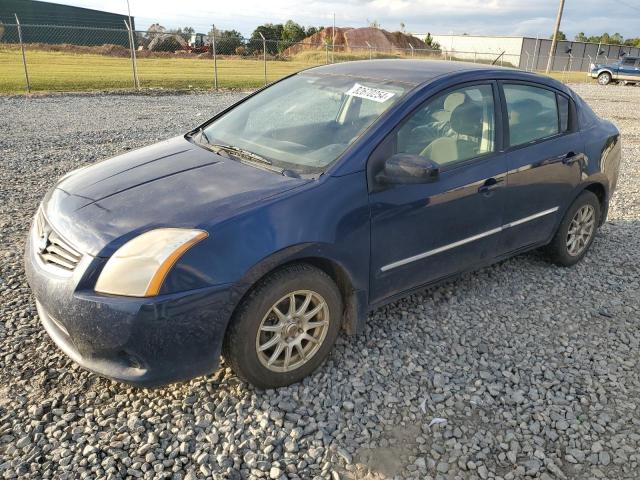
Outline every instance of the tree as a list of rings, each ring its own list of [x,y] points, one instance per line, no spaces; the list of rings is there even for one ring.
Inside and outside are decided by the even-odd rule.
[[[240,47],[244,47],[245,41],[241,33],[235,30],[220,30],[216,29],[216,49],[222,54],[233,55]]]
[[[323,30],[325,28],[323,27],[317,27],[311,26],[307,28],[305,33],[305,37],[309,37]]]
[[[400,24],[400,32],[404,33],[406,29],[406,27],[405,23],[401,21]]]
[[[289,44],[299,42],[305,39],[306,35],[305,28],[292,20],[288,20],[284,25],[282,29],[281,40]]]
[[[637,38],[630,38],[625,40],[624,45],[635,47],[640,47],[640,37],[635,37]]]
[[[613,44],[622,44],[624,40],[622,35],[620,33],[616,32],[610,38],[610,43]]]
[[[585,32],[580,32],[574,37],[575,41],[582,42],[587,42],[589,41],[588,37],[583,33]]]
[[[177,34],[177,35],[181,36],[184,40],[188,42],[190,39],[192,34],[196,33],[195,32],[194,28],[190,27],[183,27],[185,28],[180,28],[169,30],[169,33]]]
[[[424,40],[425,43],[428,49],[435,50],[440,50],[440,44],[434,40],[430,33],[428,32]]]
[[[381,28],[381,25],[379,21],[374,19],[375,20],[369,21],[371,20],[367,19],[368,26],[371,28],[377,28],[377,29]]]
[[[558,41],[565,40],[567,39],[566,35],[561,31],[559,29],[558,33],[557,38]],[[552,39],[553,39],[553,34],[551,34],[549,38]]]
[[[259,35],[262,34],[267,41],[266,46],[267,53],[274,55],[278,53],[278,41],[281,40],[284,27],[282,24],[276,24],[269,23],[259,26],[254,30],[251,36],[249,44],[249,50],[254,53],[262,51],[262,37]]]

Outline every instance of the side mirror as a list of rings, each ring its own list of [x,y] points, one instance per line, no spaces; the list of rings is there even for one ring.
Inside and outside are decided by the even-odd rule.
[[[436,181],[439,175],[439,166],[434,162],[424,157],[418,155],[402,153],[398,153],[387,159],[381,172],[376,175],[376,179],[379,183],[386,184],[415,184],[428,183]]]

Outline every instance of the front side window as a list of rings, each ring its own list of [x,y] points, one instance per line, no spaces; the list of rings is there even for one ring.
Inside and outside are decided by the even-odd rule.
[[[517,146],[560,133],[560,117],[556,100],[556,94],[552,91],[542,88],[525,85],[505,84],[504,88],[509,124],[509,142],[511,146]],[[565,110],[565,126],[568,121],[568,103]]]
[[[406,85],[390,81],[365,79],[343,76],[329,76],[315,75],[310,72],[296,75],[275,84],[242,103],[207,126],[201,137],[205,147],[218,145],[231,146],[244,151],[255,158],[259,156],[267,160],[275,166],[302,174],[314,174],[322,172],[344,152],[370,125],[403,96],[410,87]]]
[[[476,85],[462,88],[439,95],[428,101],[408,118],[408,120],[397,130],[397,153],[406,153],[424,156],[442,166],[447,166],[495,151],[495,112],[492,85]]]
[[[636,61],[632,58],[625,58],[622,63],[625,66],[634,66]]]

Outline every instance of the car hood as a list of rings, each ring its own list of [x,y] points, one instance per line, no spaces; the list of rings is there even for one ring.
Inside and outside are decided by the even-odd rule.
[[[239,163],[202,148],[180,136],[172,139],[121,155],[78,170],[62,178],[44,199],[45,214],[54,229],[82,252],[95,256],[108,256],[127,240],[144,231],[159,227],[206,227],[224,220],[255,203],[301,185],[310,180],[293,178]]]

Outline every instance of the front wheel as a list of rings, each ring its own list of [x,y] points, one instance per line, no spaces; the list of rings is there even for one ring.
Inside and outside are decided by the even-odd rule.
[[[603,72],[598,75],[597,79],[599,84],[602,85],[606,85],[610,83],[612,79],[611,73],[607,72]]]
[[[307,264],[294,264],[276,271],[259,282],[242,302],[231,321],[223,345],[223,356],[236,375],[259,388],[274,388],[288,385],[301,380],[315,370],[328,355],[339,333],[342,316],[342,299],[336,284],[326,273]]]
[[[560,266],[572,266],[582,259],[593,242],[601,214],[600,204],[596,195],[589,191],[583,191],[570,207],[564,217],[553,239],[546,249],[552,261]]]

